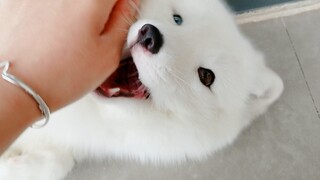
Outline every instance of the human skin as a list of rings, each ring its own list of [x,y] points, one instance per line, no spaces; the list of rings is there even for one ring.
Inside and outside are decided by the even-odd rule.
[[[75,101],[101,84],[118,66],[122,49],[130,23],[124,19],[134,19],[135,11],[131,3],[139,4],[138,0],[117,0],[4,0],[0,0],[0,61],[9,60],[12,64],[9,71],[28,85],[44,99],[52,112],[57,110]],[[30,125],[42,117],[35,101],[22,90],[0,78],[0,154]]]

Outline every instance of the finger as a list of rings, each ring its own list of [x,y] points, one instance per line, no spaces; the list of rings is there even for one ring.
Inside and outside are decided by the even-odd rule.
[[[135,19],[136,12],[136,8],[135,8],[139,2],[139,0],[118,0],[110,15],[109,19],[106,24],[104,29],[101,34],[105,41],[109,41],[109,43],[113,43],[116,46],[122,46],[126,38],[128,31],[129,27],[134,23]]]

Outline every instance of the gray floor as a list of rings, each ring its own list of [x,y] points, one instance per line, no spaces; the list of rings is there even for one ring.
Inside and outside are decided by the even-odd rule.
[[[86,162],[78,165],[65,180],[107,180],[158,180],[162,179],[183,180],[197,179],[202,180],[216,179],[220,180],[257,180],[281,180],[313,180],[320,179],[320,79],[320,11],[313,11],[295,16],[255,23],[246,24],[242,26],[243,30],[258,47],[265,52],[267,63],[283,78],[285,85],[285,92],[279,101],[271,107],[268,113],[261,117],[245,130],[232,146],[226,148],[210,157],[207,161],[199,162],[190,162],[180,165],[168,167],[157,167],[142,165],[132,162],[113,160],[107,160],[103,163]]]

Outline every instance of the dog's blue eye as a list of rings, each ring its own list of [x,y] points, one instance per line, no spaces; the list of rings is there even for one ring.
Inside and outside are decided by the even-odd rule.
[[[183,20],[181,16],[176,14],[172,16],[174,17],[173,18],[175,22],[177,25],[181,25],[183,22]]]

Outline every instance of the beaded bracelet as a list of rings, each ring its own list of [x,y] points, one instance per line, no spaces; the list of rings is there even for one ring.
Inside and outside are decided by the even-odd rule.
[[[40,122],[34,123],[31,127],[36,129],[44,127],[49,121],[50,117],[50,110],[49,108],[42,98],[30,87],[24,83],[16,77],[8,73],[8,70],[10,66],[10,62],[8,61],[2,61],[4,62],[0,62],[0,68],[4,67],[3,68],[2,74],[2,78],[10,83],[15,85],[19,87],[25,91],[28,94],[38,103],[39,107],[40,110],[44,118],[44,120]]]

